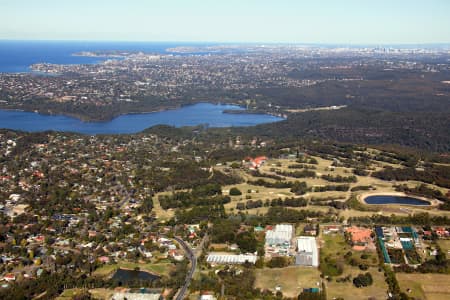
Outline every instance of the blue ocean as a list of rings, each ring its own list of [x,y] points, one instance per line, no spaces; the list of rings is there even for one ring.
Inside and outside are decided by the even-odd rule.
[[[140,51],[150,53],[166,53],[167,48],[179,46],[191,46],[206,45],[198,43],[186,44],[163,42],[114,42],[74,41],[0,41],[0,72],[6,73],[29,72],[30,65],[37,63],[70,64],[92,64],[100,62],[109,58],[95,57],[87,57],[75,56],[72,54],[84,51],[118,50],[123,51]]]

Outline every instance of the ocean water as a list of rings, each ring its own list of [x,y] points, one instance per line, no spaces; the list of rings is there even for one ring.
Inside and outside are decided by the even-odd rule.
[[[119,42],[67,41],[0,41],[0,72],[5,73],[30,72],[29,66],[36,63],[71,64],[93,64],[109,59],[98,57],[87,57],[73,56],[73,54],[83,51],[117,50],[128,51],[139,51],[151,53],[166,53],[167,48],[178,46],[182,46],[207,45],[205,44],[184,44],[164,42],[165,43],[153,42]]]

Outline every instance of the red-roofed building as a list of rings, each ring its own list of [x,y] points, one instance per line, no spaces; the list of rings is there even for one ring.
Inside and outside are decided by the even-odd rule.
[[[336,233],[340,231],[341,230],[341,226],[335,225],[324,225],[323,228],[323,233],[325,234]]]
[[[254,158],[254,159],[250,157],[246,157],[243,161],[248,163],[248,168],[252,170],[256,170],[262,166],[266,161],[268,158],[265,156],[261,156]]]
[[[355,227],[350,227],[345,229],[345,231],[350,234],[350,237],[353,245],[353,249],[357,251],[361,251],[366,249],[368,245],[372,242],[372,238],[371,237],[372,231],[371,229]]]
[[[177,261],[182,261],[184,259],[184,255],[183,255],[182,251],[175,249],[171,250],[169,250],[168,254],[170,254],[168,255]]]
[[[16,279],[15,274],[11,273],[7,273],[3,278],[5,281],[9,282],[11,281],[15,281]]]
[[[40,235],[36,237],[35,236],[35,241],[39,243],[43,243],[45,240],[45,236],[41,235]]]
[[[448,230],[445,229],[447,228],[442,227],[439,227],[435,228],[435,231],[437,235],[441,237],[444,236],[448,236],[450,235]]]
[[[103,263],[108,263],[110,262],[110,258],[106,256],[102,256],[98,258],[99,261]]]

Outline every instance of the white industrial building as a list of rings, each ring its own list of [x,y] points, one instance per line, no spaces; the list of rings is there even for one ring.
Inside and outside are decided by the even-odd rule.
[[[286,247],[290,247],[291,241],[293,237],[293,226],[289,224],[280,224],[275,226],[276,227],[272,230],[268,230],[266,231],[265,240],[266,246],[270,246],[285,245]]]
[[[257,257],[256,255],[246,254],[248,255],[240,254],[238,255],[232,254],[210,253],[207,257],[207,262],[211,264],[242,264],[246,262],[254,264],[256,263]]]
[[[130,300],[160,300],[164,298],[159,294],[138,293],[126,292],[115,292],[111,298],[111,300],[121,300],[125,299]]]
[[[297,240],[297,244],[296,265],[310,266],[318,267],[319,263],[317,245],[315,237],[307,236],[300,236]]]

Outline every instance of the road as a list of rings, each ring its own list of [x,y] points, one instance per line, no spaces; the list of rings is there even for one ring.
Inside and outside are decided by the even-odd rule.
[[[188,273],[186,277],[185,282],[183,286],[179,291],[177,296],[175,298],[176,300],[180,300],[184,299],[185,296],[188,288],[191,282],[193,276],[196,269],[197,263],[197,258],[193,251],[186,242],[185,242],[181,239],[177,237],[173,237],[184,249],[186,253],[188,259],[190,260],[191,264],[191,268]]]
[[[122,194],[126,194],[121,196],[124,198],[120,201],[119,201],[118,205],[121,210],[125,208],[125,206],[131,198],[131,196],[128,190],[123,184],[120,183],[116,185],[116,189],[118,186],[121,190]]]

